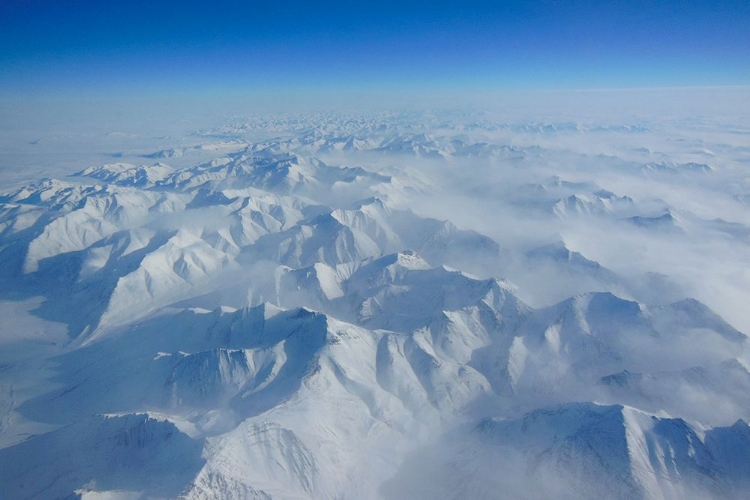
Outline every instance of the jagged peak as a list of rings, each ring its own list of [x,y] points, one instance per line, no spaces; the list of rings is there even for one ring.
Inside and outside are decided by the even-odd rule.
[[[98,172],[122,173],[139,167],[138,165],[121,162],[117,162],[115,163],[92,166],[86,168],[71,175],[74,176],[87,176],[93,173]]]
[[[355,203],[355,208],[360,210],[365,207],[369,207],[370,206],[382,211],[386,211],[390,209],[382,198],[377,196],[373,196],[359,201]]]
[[[424,270],[433,268],[416,252],[408,249],[403,251],[378,257],[372,260],[368,263],[360,267],[359,271],[381,269],[394,266],[409,270]]]

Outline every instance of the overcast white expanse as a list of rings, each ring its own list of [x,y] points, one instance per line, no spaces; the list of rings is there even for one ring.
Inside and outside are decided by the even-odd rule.
[[[2,104],[0,118],[0,359],[0,498],[388,498],[747,498],[750,493],[750,356],[746,334],[750,327],[750,88],[529,93],[365,103],[352,99],[331,112],[331,96],[294,113],[262,103],[163,101],[156,103],[39,103],[33,107]]]

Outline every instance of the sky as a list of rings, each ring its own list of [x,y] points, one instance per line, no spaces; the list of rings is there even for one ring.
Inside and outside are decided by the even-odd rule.
[[[0,98],[13,99],[25,96],[138,95],[180,92],[281,92],[370,90],[377,91],[562,89],[750,85],[750,2],[740,0],[714,1],[531,1],[459,2],[378,0],[374,2],[226,1],[221,2],[145,0],[1,0],[0,5]]]

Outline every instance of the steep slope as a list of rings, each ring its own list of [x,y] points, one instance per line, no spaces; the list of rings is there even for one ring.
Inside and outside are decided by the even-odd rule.
[[[202,440],[193,439],[179,429],[175,424],[156,415],[140,414],[100,415],[89,417],[55,431],[8,448],[0,450],[0,458],[4,465],[0,471],[0,492],[4,498],[67,498],[80,491],[127,491],[142,495],[165,498],[176,497],[181,493],[185,483],[200,469],[204,461],[201,457]]]
[[[622,405],[602,406],[591,403],[572,403],[536,410],[516,419],[487,419],[472,428],[457,430],[443,438],[440,443],[415,454],[404,466],[403,473],[385,484],[384,494],[393,498],[428,497],[435,494],[445,498],[497,498],[498,491],[516,498],[634,498],[667,499],[706,497],[741,498],[748,471],[748,424],[741,421],[732,426],[706,431],[681,419],[656,417]],[[407,480],[406,473],[434,478],[432,482]]]

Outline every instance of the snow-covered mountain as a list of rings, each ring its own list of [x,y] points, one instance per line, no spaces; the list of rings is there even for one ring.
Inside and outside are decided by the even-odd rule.
[[[688,264],[669,266],[657,258],[642,265],[633,255],[641,246],[663,250],[695,243],[702,249],[747,248],[749,221],[669,197],[634,190],[642,180],[714,178],[722,172],[698,161],[613,162],[609,175],[631,176],[618,185],[607,176],[571,182],[552,170],[580,179],[594,155],[580,154],[581,167],[563,172],[546,148],[529,142],[586,134],[649,134],[646,126],[567,122],[511,124],[448,117],[430,125],[384,117],[264,119],[196,132],[189,140],[115,163],[83,168],[63,180],[42,179],[0,196],[0,309],[9,316],[0,336],[0,492],[2,499],[87,498],[285,499],[292,498],[745,498],[750,491],[750,402],[750,361],[747,338],[731,321],[685,291],[696,291],[704,301],[721,288]],[[738,250],[712,269],[731,275],[743,254]],[[180,161],[180,165],[137,165],[145,157]],[[715,205],[740,205],[733,191]],[[732,290],[743,290],[741,280],[728,279]]]
[[[743,498],[748,485],[747,472],[750,444],[750,426],[742,419],[732,425],[708,430],[679,418],[661,417],[621,405],[600,405],[592,403],[570,403],[541,408],[512,419],[488,418],[462,432],[449,433],[440,442],[411,455],[399,474],[385,484],[384,491],[392,498],[427,498],[431,496],[455,499],[467,497],[489,499],[505,496],[522,499],[545,498],[647,498],[668,499],[691,498]],[[421,481],[413,480],[415,474]]]

